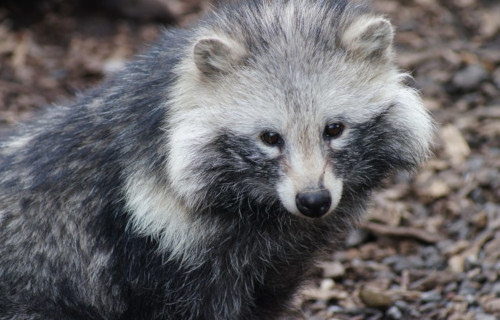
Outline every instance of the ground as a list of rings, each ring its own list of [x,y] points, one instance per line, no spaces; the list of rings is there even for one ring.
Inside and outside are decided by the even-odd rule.
[[[410,84],[419,90],[437,123],[436,141],[431,159],[413,176],[399,175],[387,182],[388,188],[375,194],[373,204],[358,231],[352,233],[344,246],[318,267],[315,281],[305,288],[297,300],[301,314],[296,318],[317,319],[416,319],[489,320],[500,319],[500,2],[493,0],[452,0],[446,1],[424,0],[373,0],[375,9],[392,20],[397,29],[396,44],[399,65],[414,77]],[[161,25],[188,24],[209,6],[203,1],[167,0],[173,3],[168,12],[151,17],[146,14],[139,17],[113,5],[117,1],[107,0],[107,7],[60,0],[19,0],[0,3],[0,131],[28,117],[40,106],[63,102],[98,82],[155,39]]]

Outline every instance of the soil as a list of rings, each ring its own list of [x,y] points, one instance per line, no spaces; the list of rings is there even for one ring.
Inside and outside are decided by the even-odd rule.
[[[424,0],[373,0],[375,9],[389,18],[398,29],[395,42],[398,64],[412,75],[411,85],[420,91],[437,124],[434,155],[415,175],[399,174],[387,182],[387,189],[376,192],[372,206],[357,231],[352,232],[343,247],[318,266],[315,279],[297,298],[296,319],[414,319],[491,320],[500,319],[500,2],[495,0],[452,0],[446,1]],[[8,128],[31,116],[35,110],[45,106],[64,102],[97,83],[121,66],[155,39],[163,26],[191,24],[209,5],[204,1],[168,0],[169,6],[151,16],[147,10],[125,8],[114,1],[90,2],[10,0],[0,4],[0,130]],[[140,0],[146,7],[159,0]]]

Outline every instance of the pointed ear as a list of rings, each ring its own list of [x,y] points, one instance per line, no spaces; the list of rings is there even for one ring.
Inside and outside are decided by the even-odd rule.
[[[383,60],[391,60],[391,52],[394,33],[391,23],[387,20],[381,17],[375,17],[366,15],[359,18],[348,26],[343,35],[341,40],[343,45],[348,51],[361,58],[377,58]]]
[[[205,75],[210,76],[227,73],[231,71],[235,66],[241,63],[245,55],[243,49],[239,46],[232,42],[223,40],[219,38],[201,38],[194,46],[194,61],[198,69]]]

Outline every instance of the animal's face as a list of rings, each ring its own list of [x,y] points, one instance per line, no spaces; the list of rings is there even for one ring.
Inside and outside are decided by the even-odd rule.
[[[390,63],[390,46],[393,31],[387,21],[379,18],[366,17],[346,27],[343,50],[309,45],[306,38],[291,46],[283,43],[268,44],[265,50],[249,50],[244,41],[225,36],[204,37],[194,44],[192,55],[179,70],[179,80],[173,91],[173,105],[169,122],[170,144],[168,172],[175,190],[186,202],[198,207],[214,207],[237,211],[245,207],[261,209],[278,205],[293,215],[314,218],[323,217],[335,211],[345,198],[353,199],[375,187],[393,169],[415,167],[426,152],[431,134],[431,123],[416,94],[401,83],[401,76]]]

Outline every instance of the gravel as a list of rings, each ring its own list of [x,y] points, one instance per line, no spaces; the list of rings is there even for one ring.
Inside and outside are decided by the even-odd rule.
[[[374,7],[393,21],[397,31],[395,42],[399,64],[414,77],[409,82],[418,89],[437,122],[436,139],[432,157],[415,175],[399,174],[387,182],[388,189],[376,192],[374,202],[359,229],[350,235],[345,245],[327,257],[325,263],[318,266],[317,277],[297,299],[296,319],[409,319],[492,320],[500,318],[500,2],[488,0],[458,0],[442,1],[420,0],[373,0]],[[17,2],[9,0],[10,6],[0,5],[0,130],[28,117],[39,107],[66,99],[100,81],[157,36],[159,28],[153,21],[130,20],[93,11],[81,10],[71,2],[46,0],[32,14],[19,9]],[[170,14],[181,25],[195,19],[196,14],[189,10]],[[197,8],[206,8],[206,1],[189,1]]]

